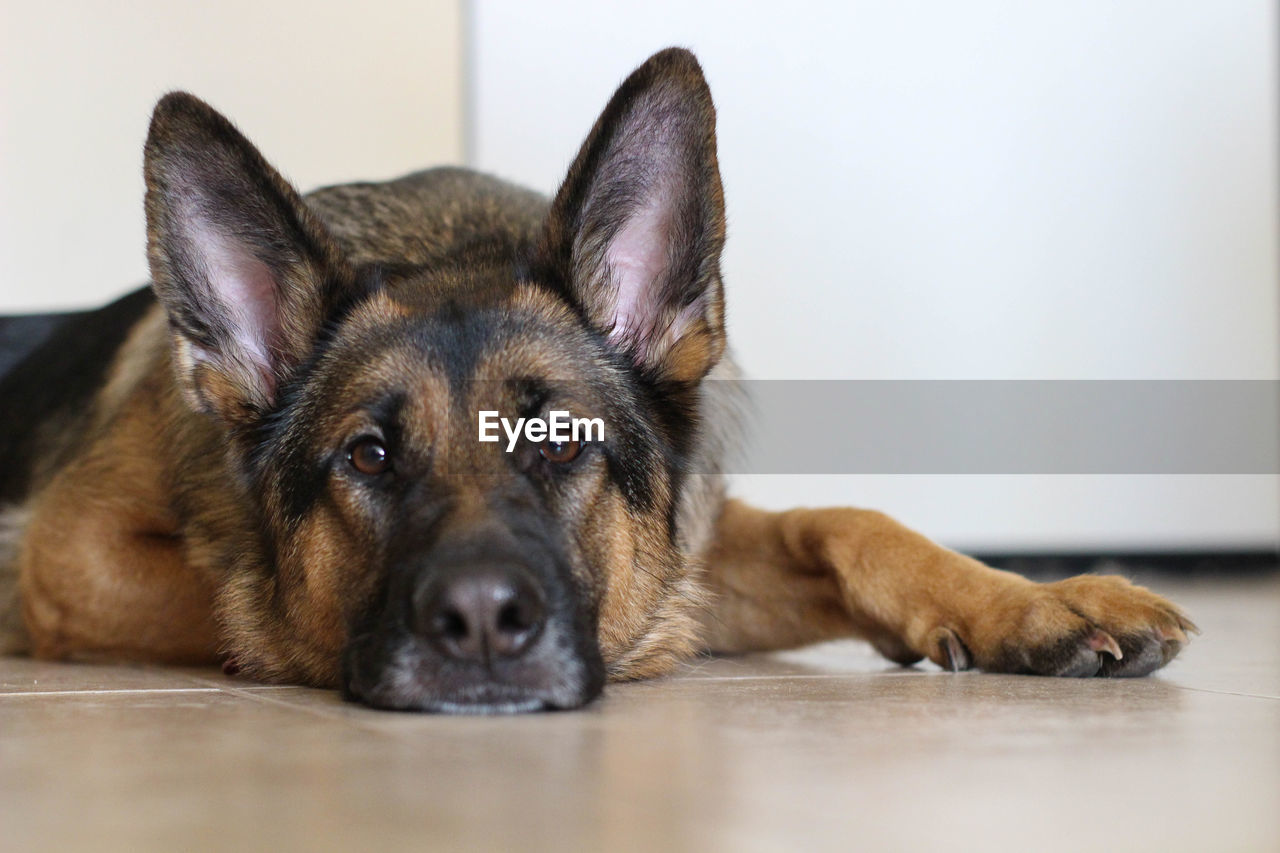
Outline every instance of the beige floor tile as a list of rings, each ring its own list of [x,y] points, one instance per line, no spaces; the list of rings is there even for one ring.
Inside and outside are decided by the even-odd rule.
[[[6,849],[252,849],[791,850],[1280,850],[1280,699],[1271,698],[1280,670],[1280,582],[1264,580],[1221,586],[1181,586],[1177,593],[1206,633],[1161,676],[1146,679],[1073,681],[887,668],[862,647],[836,644],[796,653],[705,662],[670,680],[613,686],[602,701],[582,712],[503,718],[460,718],[377,712],[344,703],[328,690],[262,689],[209,672],[68,667],[58,676],[29,661],[0,661],[0,683],[20,685],[27,677],[62,686],[45,696],[0,694],[0,828]]]
[[[249,690],[299,689],[294,686],[262,684],[226,677],[216,668],[165,667],[137,665],[62,663],[19,658],[0,658],[0,697],[56,693],[83,693],[162,690],[181,691],[217,690],[231,687]]]
[[[184,671],[161,668],[134,666],[59,663],[19,658],[0,658],[0,702],[9,696],[25,694],[40,694],[64,692],[126,691],[174,689],[178,690],[209,689],[210,685],[196,683]]]

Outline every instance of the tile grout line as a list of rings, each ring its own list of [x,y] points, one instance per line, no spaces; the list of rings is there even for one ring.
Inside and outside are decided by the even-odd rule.
[[[80,695],[132,694],[153,693],[162,694],[173,693],[218,692],[218,688],[212,687],[184,687],[182,688],[144,688],[122,689],[86,689],[52,690],[42,691],[38,690],[5,692],[0,692],[0,699],[9,698],[19,698],[45,696]]]
[[[271,691],[230,687],[218,687],[219,691],[244,699],[303,713],[331,722],[343,723],[361,732],[403,741],[409,736],[418,737],[413,731],[407,735],[398,728],[381,726],[371,720],[367,722],[361,719],[361,715],[366,713],[381,717],[389,713],[360,705],[350,706],[357,713],[346,713],[328,708],[296,704],[273,698],[268,695]],[[422,718],[451,716],[414,713],[404,715]],[[398,712],[390,712],[390,716],[403,715]]]
[[[712,675],[698,675],[674,676],[672,683],[676,681],[692,682],[703,681],[727,681],[776,679],[780,680],[803,679],[831,679],[861,677],[895,677],[926,676],[932,674],[928,671],[900,673],[890,672],[856,672],[814,673],[810,674],[796,673],[774,674]],[[940,672],[936,674],[948,674]]]
[[[266,704],[304,713],[330,721],[336,721],[350,724],[364,731],[386,734],[380,727],[367,725],[344,714],[326,709],[287,702],[265,695],[268,691],[241,688],[237,687],[217,687],[210,688],[242,699],[260,702]]]
[[[1275,701],[1280,701],[1280,696],[1227,690],[1220,690],[1176,684],[1172,684],[1175,688],[1195,692],[1201,692],[1216,695],[1228,695],[1249,698],[1265,699]]]
[[[886,678],[920,677],[934,675],[949,675],[949,673],[925,671],[908,672],[864,672],[803,674],[791,673],[784,674],[734,675],[690,675],[674,678],[672,683],[683,682],[687,683],[698,682],[766,680],[828,679],[851,678],[862,676]],[[1166,681],[1169,685],[1180,689],[1222,695],[1231,695],[1252,698],[1280,700],[1280,696],[1275,695],[1188,686]]]

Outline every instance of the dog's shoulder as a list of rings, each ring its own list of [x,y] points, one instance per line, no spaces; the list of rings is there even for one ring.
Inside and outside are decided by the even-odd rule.
[[[360,182],[325,187],[307,194],[306,201],[350,258],[357,263],[403,264],[430,264],[463,248],[484,242],[513,246],[533,239],[545,215],[548,201],[540,194],[492,176],[464,168],[444,167],[420,171],[387,182]]]

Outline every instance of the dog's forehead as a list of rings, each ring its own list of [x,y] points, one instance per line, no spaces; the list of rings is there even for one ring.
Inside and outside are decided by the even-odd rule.
[[[469,293],[454,291],[459,298],[400,298],[396,292],[378,292],[355,308],[336,332],[320,363],[325,397],[342,400],[351,407],[367,406],[393,392],[415,400],[428,400],[438,412],[511,402],[529,386],[554,386],[562,397],[590,398],[625,385],[625,375],[599,339],[561,299],[539,286],[515,283],[501,298],[478,299]]]

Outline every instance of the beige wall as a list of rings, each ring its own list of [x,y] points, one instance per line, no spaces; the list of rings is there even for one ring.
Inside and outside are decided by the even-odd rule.
[[[462,156],[461,14],[459,0],[375,0],[358,4],[293,0],[224,0],[217,3],[129,0],[125,2],[0,0],[0,312],[97,304],[141,283],[146,277],[140,153],[152,104],[167,89],[190,90],[229,115],[280,169],[301,188],[361,178],[382,178],[433,164],[459,162]]]

